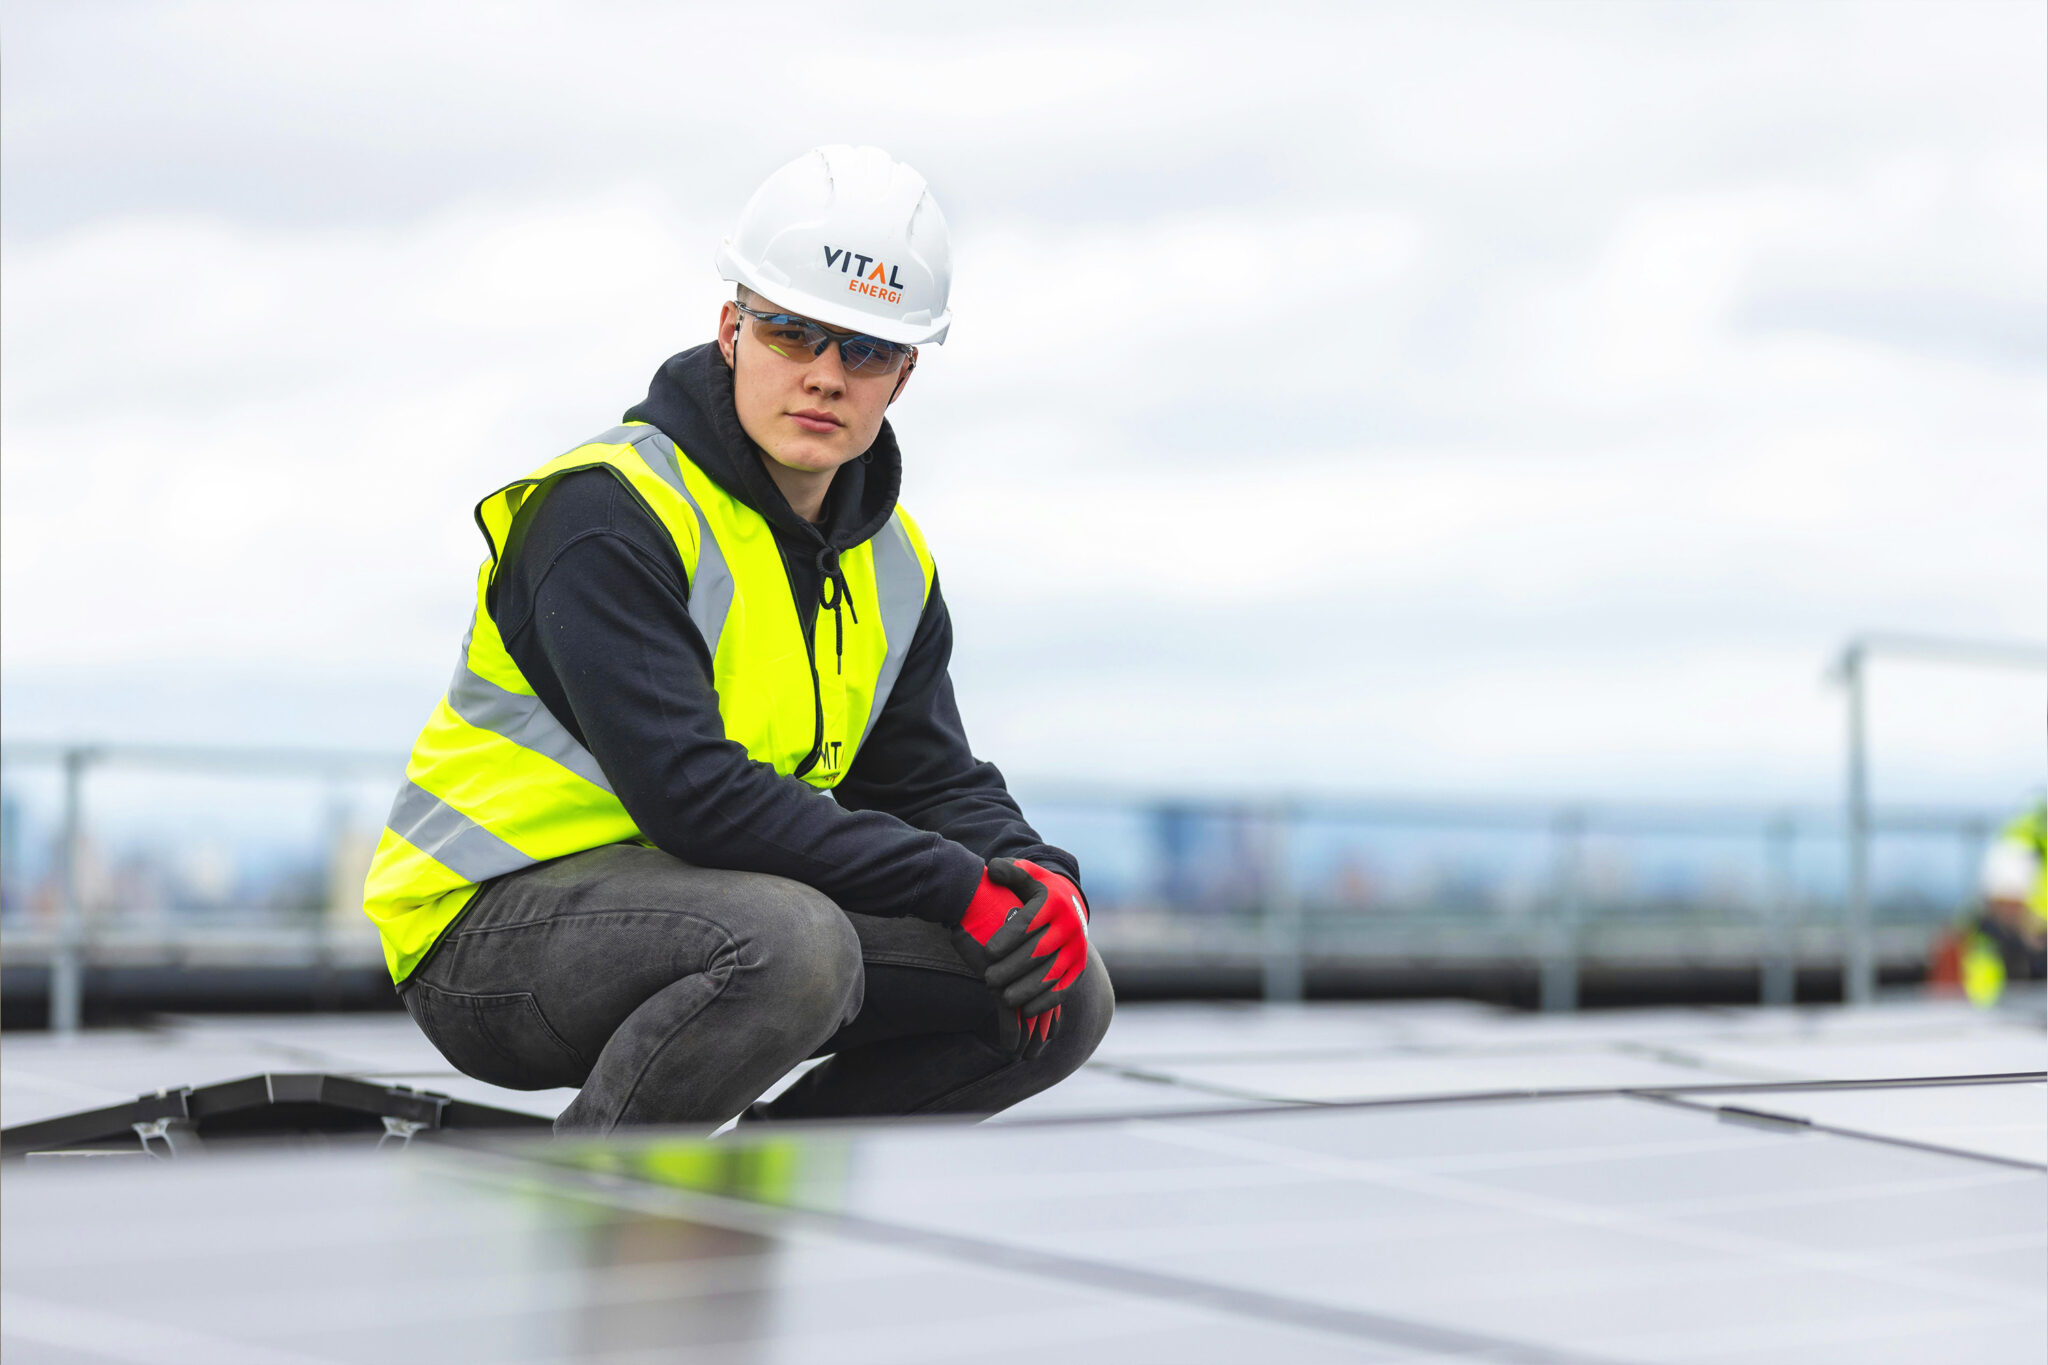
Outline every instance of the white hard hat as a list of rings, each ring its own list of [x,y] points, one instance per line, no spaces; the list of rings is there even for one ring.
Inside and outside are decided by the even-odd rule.
[[[949,329],[950,254],[947,225],[923,177],[879,148],[830,145],[812,150],[774,172],[753,195],[715,257],[721,278],[743,285],[777,305],[831,326],[909,345],[943,342]]]
[[[1987,850],[1980,875],[1981,892],[1987,900],[2025,901],[2033,889],[2038,872],[2037,856],[2032,848],[2021,839],[2001,838],[1992,843]]]

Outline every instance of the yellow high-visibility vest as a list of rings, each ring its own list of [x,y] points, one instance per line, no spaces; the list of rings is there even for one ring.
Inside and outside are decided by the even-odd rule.
[[[2032,863],[2032,875],[2023,903],[2035,919],[2048,921],[2048,804],[2039,803],[2009,822],[2000,833],[1999,841],[2011,845]],[[1965,995],[1975,1004],[1988,1007],[2000,1000],[2007,982],[2007,968],[2003,951],[1992,937],[1980,928],[1967,931],[1960,948],[1960,977]]]
[[[1978,930],[1971,930],[1965,936],[1960,949],[1960,983],[1967,999],[1978,1007],[1987,1007],[1997,1003],[2006,985],[2007,974],[2003,953],[1989,936]]]
[[[935,568],[920,531],[900,506],[875,537],[838,555],[849,598],[838,668],[817,669],[772,531],[765,518],[727,493],[654,426],[631,422],[602,434],[483,499],[476,512],[491,551],[478,572],[475,611],[451,682],[416,742],[365,884],[365,911],[378,927],[393,981],[404,981],[485,880],[543,861],[619,842],[646,842],[594,757],[546,708],[511,658],[489,613],[488,591],[519,508],[546,482],[581,469],[608,468],[668,530],[687,573],[690,615],[710,649],[725,735],[775,771],[826,792],[844,777],[886,703],[928,599]]]
[[[2033,860],[2034,875],[2025,903],[2035,918],[2048,922],[2048,803],[2036,803],[2033,807],[2007,824],[2000,837],[2023,848]]]

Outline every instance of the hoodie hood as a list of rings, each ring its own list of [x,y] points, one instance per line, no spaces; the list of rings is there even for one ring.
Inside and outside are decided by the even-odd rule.
[[[715,343],[707,343],[672,356],[655,373],[646,398],[626,411],[623,421],[649,423],[663,432],[723,490],[763,516],[781,539],[842,552],[869,540],[881,530],[895,510],[901,484],[902,462],[894,433],[886,418],[868,452],[838,468],[829,487],[819,524],[808,523],[792,509],[766,469],[767,453],[747,435],[738,418],[733,395],[733,377]]]

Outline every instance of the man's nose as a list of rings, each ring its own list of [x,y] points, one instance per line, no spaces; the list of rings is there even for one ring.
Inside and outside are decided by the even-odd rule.
[[[806,377],[806,391],[824,396],[836,398],[843,394],[847,382],[838,344],[836,340],[828,343],[824,351],[814,358]]]

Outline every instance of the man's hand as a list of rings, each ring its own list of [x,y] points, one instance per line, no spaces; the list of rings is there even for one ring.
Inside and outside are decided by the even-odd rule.
[[[1043,1031],[1048,1038],[1060,1017],[1059,996],[1081,976],[1088,962],[1087,908],[1077,886],[1066,877],[1027,860],[994,859],[989,865],[988,877],[1018,894],[1028,915],[1028,954],[1012,954],[991,968],[988,976],[991,986],[1001,983],[1003,1001],[1020,1009],[1027,1018],[1051,1013]]]
[[[1086,960],[1085,928],[1081,932],[1078,967],[1071,962],[1072,916],[1054,904],[1054,890],[1023,869],[1029,865],[998,858],[989,864],[954,936],[956,950],[999,996],[999,1041],[1005,1050],[1027,1060],[1041,1054],[1060,1018],[1056,994],[1078,976]],[[1041,874],[1071,888],[1064,878],[1036,869]],[[1080,916],[1078,892],[1071,900]]]

